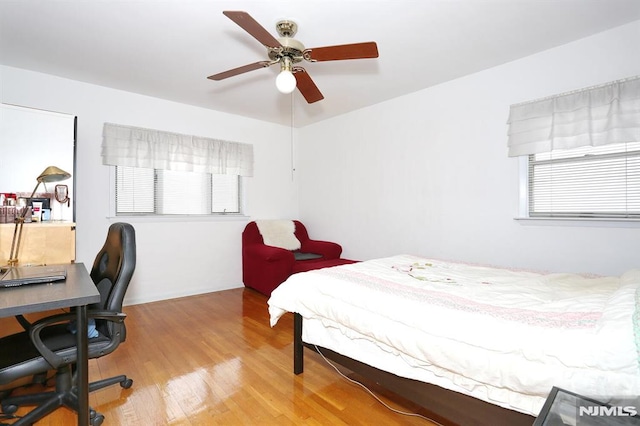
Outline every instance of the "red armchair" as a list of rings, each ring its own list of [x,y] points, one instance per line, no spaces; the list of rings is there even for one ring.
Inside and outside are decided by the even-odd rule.
[[[342,248],[339,244],[325,241],[311,240],[304,225],[298,221],[293,221],[295,225],[295,230],[294,234],[300,242],[301,246],[299,250],[293,251],[277,247],[265,245],[262,236],[256,223],[251,221],[245,228],[242,234],[242,251],[243,281],[245,286],[256,290],[268,296],[279,285],[294,273],[351,263],[356,261],[340,258]]]

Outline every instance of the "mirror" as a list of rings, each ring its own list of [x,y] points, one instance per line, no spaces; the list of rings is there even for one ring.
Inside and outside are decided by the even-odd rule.
[[[55,187],[54,196],[55,200],[62,204],[66,203],[68,207],[70,204],[70,200],[68,192],[68,186],[66,185],[56,185]]]
[[[75,194],[74,190],[75,174],[75,156],[76,117],[72,115],[7,104],[0,104],[0,194],[18,194],[17,198],[29,196],[37,183],[37,178],[47,166],[56,166],[72,174],[72,178],[58,183],[41,183],[35,197],[47,197],[51,199],[50,220],[75,221]]]

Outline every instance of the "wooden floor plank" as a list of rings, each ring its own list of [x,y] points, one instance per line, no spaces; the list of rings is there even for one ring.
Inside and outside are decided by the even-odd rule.
[[[106,417],[104,425],[300,425],[432,425],[427,420],[392,413],[362,389],[344,379],[317,354],[307,350],[305,372],[297,377],[292,372],[292,315],[286,314],[274,328],[270,328],[266,297],[252,290],[240,288],[195,296],[125,307],[128,339],[112,354],[90,362],[90,381],[125,373],[134,380],[133,388],[125,390],[116,385],[90,394],[90,404]],[[75,413],[62,408],[40,422],[36,426],[67,426],[76,422]],[[420,409],[404,399],[386,395],[382,398],[398,409],[412,412]],[[1,334],[8,334],[19,330],[13,318],[0,319]]]

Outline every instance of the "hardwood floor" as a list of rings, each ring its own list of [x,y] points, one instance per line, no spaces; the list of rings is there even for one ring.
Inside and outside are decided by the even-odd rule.
[[[91,406],[106,417],[104,425],[295,425],[432,425],[428,420],[397,414],[387,409],[361,388],[344,379],[318,355],[307,350],[305,354],[305,372],[297,377],[292,372],[292,340],[293,316],[287,313],[274,328],[270,328],[265,296],[248,289],[235,289],[214,293],[126,307],[127,341],[112,354],[90,362],[90,381],[123,373],[134,379],[133,387],[126,390],[115,386],[92,393],[90,399]],[[61,409],[36,424],[40,426],[67,426],[76,423],[76,414],[66,409]],[[416,412],[418,406],[382,391],[382,400],[401,411]],[[13,317],[0,320],[0,329],[4,335],[16,330]]]

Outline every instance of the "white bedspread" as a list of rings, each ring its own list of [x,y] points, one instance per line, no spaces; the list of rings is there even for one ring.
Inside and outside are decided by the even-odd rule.
[[[602,398],[640,394],[640,374],[637,343],[640,330],[639,300],[640,270],[630,271],[619,277],[589,278],[571,274],[541,274],[452,263],[406,255],[295,274],[273,292],[268,302],[272,327],[285,312],[298,312],[304,317],[303,338],[306,342],[320,345],[398,375],[432,383],[514,410],[536,415],[553,385],[579,393]]]

